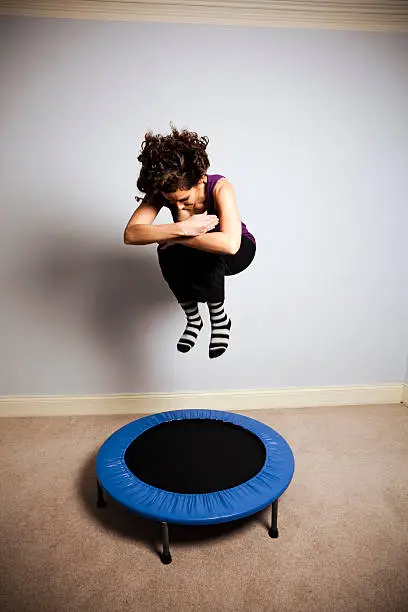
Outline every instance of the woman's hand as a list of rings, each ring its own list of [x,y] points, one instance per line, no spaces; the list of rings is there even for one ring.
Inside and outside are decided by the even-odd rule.
[[[159,249],[165,249],[173,245],[179,244],[183,244],[183,238],[189,240],[194,237],[205,234],[215,228],[219,223],[219,218],[215,215],[208,215],[206,211],[204,213],[193,215],[183,221],[178,222],[182,228],[183,236],[175,239],[171,239],[160,243]]]
[[[183,221],[179,222],[182,227],[183,234],[187,237],[192,237],[204,234],[212,230],[218,225],[219,221],[218,217],[215,215],[209,215],[205,212],[200,214],[196,214]]]

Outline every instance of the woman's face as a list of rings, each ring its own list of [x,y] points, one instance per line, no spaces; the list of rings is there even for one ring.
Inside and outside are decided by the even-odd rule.
[[[170,193],[163,193],[163,196],[173,205],[180,211],[192,209],[200,203],[203,199],[205,188],[203,179],[197,185],[188,190],[178,190],[174,192]]]

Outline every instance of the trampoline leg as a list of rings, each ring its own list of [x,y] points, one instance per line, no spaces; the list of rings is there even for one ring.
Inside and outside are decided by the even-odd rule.
[[[163,551],[161,555],[161,560],[163,564],[170,564],[172,561],[172,559],[169,548],[169,537],[168,522],[161,522],[161,528],[163,547]]]
[[[272,538],[278,538],[279,536],[277,525],[278,509],[278,499],[277,499],[273,502],[272,506],[272,510],[271,527],[269,531],[269,536]]]
[[[97,507],[100,508],[105,508],[106,506],[106,502],[104,498],[103,490],[98,480],[97,482]]]

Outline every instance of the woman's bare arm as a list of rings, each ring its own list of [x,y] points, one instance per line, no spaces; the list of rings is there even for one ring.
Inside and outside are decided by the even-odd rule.
[[[161,206],[144,200],[135,211],[129,221],[124,232],[124,243],[131,245],[145,245],[179,238],[185,235],[181,223],[176,223],[153,225],[153,223],[161,209]]]
[[[126,244],[137,245],[145,245],[155,243],[164,243],[170,241],[177,241],[184,237],[197,236],[204,234],[214,228],[218,223],[218,218],[214,215],[210,215],[204,214],[194,215],[183,221],[167,224],[152,225],[161,209],[161,205],[144,201],[134,212],[125,229],[124,236],[124,240]]]

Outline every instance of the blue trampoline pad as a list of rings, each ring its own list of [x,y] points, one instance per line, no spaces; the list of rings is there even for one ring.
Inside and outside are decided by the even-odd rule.
[[[108,438],[99,450],[96,463],[97,478],[103,489],[120,504],[142,516],[161,522],[180,524],[201,525],[233,521],[256,513],[278,499],[290,484],[294,471],[294,457],[289,445],[281,435],[267,425],[246,416],[216,410],[177,410],[143,417],[119,429]]]

